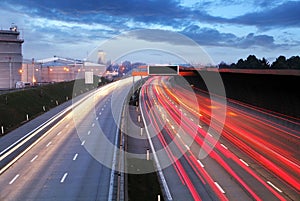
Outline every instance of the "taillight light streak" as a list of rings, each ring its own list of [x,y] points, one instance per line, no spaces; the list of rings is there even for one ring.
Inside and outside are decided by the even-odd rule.
[[[250,174],[254,177],[268,189],[281,200],[285,200],[276,191],[268,185],[261,179],[247,166],[237,157],[233,154],[228,151],[227,149],[225,153],[224,152],[224,147],[218,143],[217,142],[216,147],[217,149],[229,158],[231,158],[238,164],[244,168]],[[176,119],[176,114],[180,114],[182,110],[178,110],[178,107],[174,108],[173,108],[169,98],[165,98],[163,92],[158,89],[155,89],[157,93],[159,93],[159,96],[157,96],[160,103],[170,114],[174,120],[179,119],[181,119],[177,117]],[[219,158],[214,152],[211,152],[210,156],[212,156],[216,159],[217,159],[219,163],[220,163],[226,166],[227,171],[235,175],[235,174],[226,163]],[[181,118],[185,118],[182,122],[186,122],[187,125],[188,123],[188,128],[185,128],[188,130],[192,124],[194,128],[199,128],[199,125],[194,124],[191,120],[187,118],[183,115],[181,115]],[[249,147],[243,143],[237,138],[235,138],[230,141],[236,142],[234,144],[238,145],[240,147],[246,147],[245,152],[249,153]],[[259,199],[254,192],[250,191],[252,190],[237,176],[234,177],[251,193],[252,192],[252,196],[256,198],[257,199]],[[196,138],[195,139],[199,144],[203,146],[204,141],[199,141],[197,136],[191,136]],[[198,133],[205,137],[206,133],[200,128],[203,131]],[[212,141],[210,142],[213,144],[216,142]],[[195,131],[190,131],[192,132],[188,132],[188,133],[192,133]],[[175,102],[179,100],[177,98]],[[172,113],[172,110],[176,110],[175,112],[173,111]],[[210,140],[214,140],[212,137]],[[184,108],[187,109],[189,108]],[[253,152],[252,155],[253,157]],[[269,162],[268,165],[270,164]],[[182,127],[182,123],[181,124]]]
[[[248,128],[253,131],[251,132],[236,127],[233,123],[226,121],[225,130],[229,130],[227,132],[223,132],[222,135],[224,137],[235,144],[246,153],[247,153],[253,158],[261,164],[267,169],[275,174],[280,178],[286,182],[299,191],[300,187],[299,182],[300,184],[299,177],[297,180],[297,175],[300,175],[299,160],[293,157],[292,153],[286,150],[291,150],[289,146],[284,144],[282,140],[272,140],[278,144],[287,147],[283,148],[277,147],[270,143],[266,140],[262,140],[262,136],[258,137],[251,133],[255,133],[257,135],[263,135],[265,134],[254,129]],[[205,115],[201,120],[208,124],[210,123],[210,112],[207,108],[207,104],[201,107],[201,115]],[[180,100],[181,102],[188,101],[189,98],[188,91],[180,90],[176,90],[176,93],[178,93],[182,99]],[[191,107],[192,103],[187,104],[181,104],[185,109],[190,111],[193,114],[195,114],[195,110]],[[299,144],[299,137],[290,133],[288,136],[293,137],[290,143]],[[168,89],[164,89],[171,98],[177,96]],[[207,98],[201,97],[197,97],[202,100],[206,100],[206,104],[208,103]],[[275,131],[282,137],[286,137],[279,131]],[[258,121],[253,122],[259,124],[259,123],[264,124],[264,122]],[[217,105],[219,103],[212,102],[213,105]],[[249,116],[242,114],[246,118]],[[168,101],[167,97],[166,99],[162,101]],[[273,126],[269,129],[275,129]],[[260,154],[258,153],[264,153],[264,156]],[[234,112],[240,114],[241,116],[240,112]],[[164,94],[161,91],[160,94]],[[295,156],[299,156],[297,153]],[[254,120],[253,118],[251,119],[248,120]],[[232,110],[234,108],[229,108]]]

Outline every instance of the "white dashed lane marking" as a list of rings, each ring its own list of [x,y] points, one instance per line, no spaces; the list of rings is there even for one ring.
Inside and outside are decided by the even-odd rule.
[[[218,189],[224,194],[225,194],[225,192],[220,185],[216,182],[214,182]]]
[[[282,190],[277,187],[272,183],[269,181],[266,182],[276,190],[281,193],[282,193]]]
[[[53,143],[51,141],[45,146],[48,147]]]
[[[76,153],[73,158],[73,162],[74,161],[77,159],[78,155],[78,153]]]
[[[17,174],[9,183],[9,184],[13,184],[19,176],[19,174]]]
[[[198,160],[197,161],[203,169],[204,165],[200,162],[202,161]]]
[[[221,144],[222,147],[226,149],[229,149],[223,144]]]
[[[33,162],[38,158],[38,155],[36,155],[36,156],[32,158],[30,162],[32,163]]]
[[[63,183],[68,175],[68,173],[65,173],[62,178],[61,177],[60,183]]]
[[[244,159],[239,159],[244,165],[248,166],[250,165],[243,160]]]

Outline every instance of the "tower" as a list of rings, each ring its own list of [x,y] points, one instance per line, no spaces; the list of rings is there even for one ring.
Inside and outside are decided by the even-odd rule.
[[[22,58],[23,60],[22,51],[22,44],[24,40],[19,38],[20,32],[19,32],[17,27],[13,24],[10,28],[9,30],[0,30],[0,88],[4,89],[11,88],[15,88],[15,86],[16,82],[21,80],[21,75],[19,71],[22,67]]]
[[[102,50],[98,50],[98,64],[105,64],[105,59],[106,53]]]

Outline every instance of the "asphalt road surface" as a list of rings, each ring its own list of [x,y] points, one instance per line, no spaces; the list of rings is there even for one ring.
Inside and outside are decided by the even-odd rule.
[[[226,106],[226,102],[219,97],[210,100],[206,94],[196,93],[177,83],[172,83],[168,77],[151,77],[141,89],[141,104],[146,123],[161,165],[173,200],[180,200],[184,196],[185,200],[299,200],[299,142],[300,132],[296,129],[300,124],[295,120],[285,119],[255,108],[251,108],[240,103],[232,102]],[[288,121],[295,125],[290,128],[278,123],[279,118],[281,122]],[[213,109],[218,112],[213,113]]]
[[[29,150],[0,176],[0,200],[22,201],[27,200],[104,200],[113,199],[115,195],[114,183],[115,179],[111,167],[115,165],[114,143],[117,143],[118,126],[123,103],[132,85],[132,79],[125,79],[108,85],[99,89],[79,104],[61,120],[49,129],[36,143],[33,147]]]

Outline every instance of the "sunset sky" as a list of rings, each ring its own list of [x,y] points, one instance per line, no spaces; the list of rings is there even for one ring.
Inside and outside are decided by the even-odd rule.
[[[33,58],[40,59],[50,57],[54,55],[79,59],[83,59],[104,41],[125,32],[140,29],[156,29],[170,31],[183,35],[197,42],[210,56],[215,63],[223,61],[227,63],[236,62],[240,58],[245,58],[252,53],[259,58],[265,57],[271,62],[280,55],[288,57],[300,54],[300,1],[268,0],[249,0],[245,1],[235,0],[205,0],[201,1],[185,0],[178,1],[174,0],[66,0],[2,0],[0,8],[0,28],[7,31],[13,22],[19,29],[25,41],[23,45],[23,57],[29,59]],[[160,34],[151,34],[151,36],[145,36],[143,40],[161,40]],[[174,44],[173,38],[164,38],[164,42]]]

